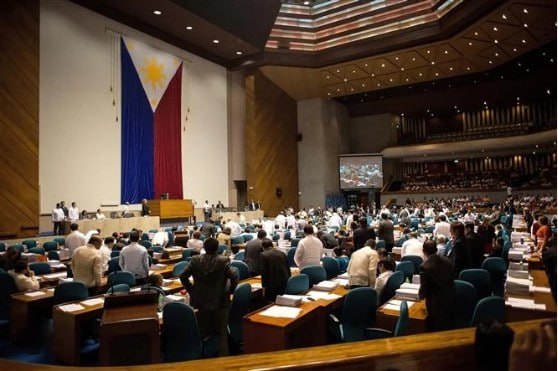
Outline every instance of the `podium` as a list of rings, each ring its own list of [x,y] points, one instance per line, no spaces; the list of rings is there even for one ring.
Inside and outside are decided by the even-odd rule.
[[[194,216],[194,208],[191,200],[187,199],[156,199],[154,200],[148,200],[148,205],[151,212],[150,216],[158,216],[162,219],[169,219],[186,218]]]

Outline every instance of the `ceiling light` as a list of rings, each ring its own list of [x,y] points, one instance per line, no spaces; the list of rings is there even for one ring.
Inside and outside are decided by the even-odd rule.
[[[365,63],[364,66],[367,67],[368,65],[369,64]]]
[[[385,66],[384,62],[383,64],[382,62],[381,67],[384,68]]]
[[[502,16],[502,19],[506,20],[507,18],[507,17],[504,13]]]
[[[330,77],[331,76],[327,75],[326,78],[329,79]]]
[[[365,84],[363,82],[362,87],[365,87]]]
[[[432,60],[431,65],[434,65],[436,63],[433,61]]]
[[[352,89],[351,87],[350,91],[354,91],[353,87]]]
[[[187,26],[186,29],[189,30],[193,30],[193,27],[191,26]]]
[[[341,70],[337,69],[336,72],[339,73],[340,71]]]
[[[513,51],[516,52],[517,52],[517,48],[513,48]]]
[[[401,70],[402,71],[406,70],[402,67]]]
[[[494,41],[495,44],[498,44],[498,40],[496,38]]]
[[[399,56],[398,58],[396,55],[395,60],[399,60]]]
[[[157,15],[161,15],[163,13],[159,10],[155,10],[154,12],[153,10],[153,14]]]
[[[427,54],[430,54],[430,50],[427,50]]]
[[[495,56],[496,57],[500,56],[499,55],[496,51]]]
[[[492,60],[489,60],[488,63],[491,64],[493,63]]]
[[[329,91],[327,95],[330,96],[331,96],[331,93]]]
[[[214,44],[218,44],[220,41],[216,39],[214,39],[213,42]]]
[[[431,110],[427,109],[427,113],[431,112],[429,111]]]
[[[354,70],[352,70],[352,73],[356,73],[356,71]]]
[[[487,105],[487,102],[486,101],[482,102],[485,104],[483,105]]]
[[[453,67],[450,67],[449,70],[452,71],[453,71]]]
[[[526,28],[528,28],[528,24],[524,23],[523,26]]]
[[[413,56],[412,61],[415,61],[417,59],[414,57]]]
[[[498,28],[497,27],[493,27],[494,32],[495,31],[498,31]]]
[[[517,99],[519,102],[520,98],[521,97],[516,97],[516,101]]]
[[[310,1],[304,1],[304,5],[310,5]]]
[[[472,42],[468,42],[468,45],[471,46],[474,44]]]
[[[338,93],[340,90],[340,88],[337,88]]]
[[[526,40],[524,39],[523,38],[521,42],[524,44],[526,43]]]
[[[236,55],[241,55],[244,54],[240,51],[236,51]]]
[[[457,109],[457,105],[456,106],[455,104],[454,109]]]
[[[546,92],[549,96],[551,93],[550,89],[547,89]]]
[[[446,50],[443,51],[445,52],[443,53],[448,54],[448,51]]]
[[[477,36],[478,36],[478,32],[474,32],[474,35]]]
[[[393,82],[393,78],[390,78],[389,81],[392,82]]]
[[[374,77],[375,75],[376,74],[372,73],[371,76]]]
[[[469,72],[471,68],[468,66],[467,69]]]
[[[420,74],[418,75],[422,77],[423,74],[422,73],[418,73]]]
[[[382,85],[379,83],[377,83],[377,86],[380,87]]]
[[[409,78],[406,78],[406,82],[410,81],[409,80]]]
[[[528,11],[525,7],[523,10],[523,13],[528,14]]]
[[[349,81],[345,78],[344,81],[345,82]]]
[[[435,76],[439,76],[439,73],[437,72],[436,71]]]

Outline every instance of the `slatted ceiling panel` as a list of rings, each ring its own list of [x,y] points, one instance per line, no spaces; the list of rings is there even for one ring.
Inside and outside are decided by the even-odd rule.
[[[38,166],[39,72],[39,2],[33,0],[3,1],[3,8],[0,14],[0,47],[1,52],[0,75],[1,82],[0,95],[0,185],[0,233],[14,233],[21,237],[35,234],[37,230],[21,230],[22,226],[38,226],[39,205]]]
[[[246,147],[248,198],[261,201],[262,207],[268,215],[273,216],[286,207],[298,208],[297,125],[297,103],[261,73],[257,72],[252,76],[248,77],[246,81],[247,97]],[[282,194],[280,198],[276,196],[276,188],[282,188]]]

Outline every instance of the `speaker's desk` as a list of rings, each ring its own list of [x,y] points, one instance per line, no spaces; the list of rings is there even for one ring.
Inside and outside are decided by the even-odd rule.
[[[194,216],[194,208],[191,200],[187,199],[172,199],[162,200],[157,199],[153,200],[149,200],[148,205],[150,209],[150,216],[158,216],[162,219],[171,219],[186,218]]]

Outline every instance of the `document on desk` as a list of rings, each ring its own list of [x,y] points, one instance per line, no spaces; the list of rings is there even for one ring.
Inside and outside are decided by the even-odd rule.
[[[259,313],[264,316],[282,318],[296,318],[300,313],[303,309],[284,306],[274,305],[263,311]]]
[[[530,288],[532,292],[549,293],[551,293],[551,291],[550,287],[549,287],[531,286]]]
[[[33,291],[35,292],[30,292],[23,294],[26,296],[31,297],[35,297],[45,295],[46,293],[42,291]]]
[[[154,264],[156,265],[152,265],[151,268],[153,270],[161,270],[167,267],[167,265],[165,264]]]
[[[506,300],[506,304],[511,306],[514,307],[527,309],[542,310],[546,310],[546,304],[539,304],[535,303],[533,299],[510,298],[509,298]]]
[[[45,279],[53,279],[66,278],[67,276],[67,272],[60,272],[56,273],[46,274],[42,276]]]
[[[251,287],[252,290],[261,289],[262,289],[262,284],[260,283],[250,283]]]
[[[104,302],[104,298],[92,298],[94,299],[90,299],[82,301],[80,303],[87,306],[93,306],[101,304],[105,303]]]
[[[311,290],[313,291],[309,291],[306,295],[312,298],[317,300],[321,299],[326,300],[335,300],[341,297],[340,295],[327,293],[328,292],[319,291]]]
[[[73,312],[85,309],[86,308],[79,304],[69,304],[65,305],[59,306],[59,309],[65,312]]]
[[[349,280],[348,279],[336,278],[333,281],[337,282],[338,283],[340,284],[338,285],[345,286],[349,284]]]

